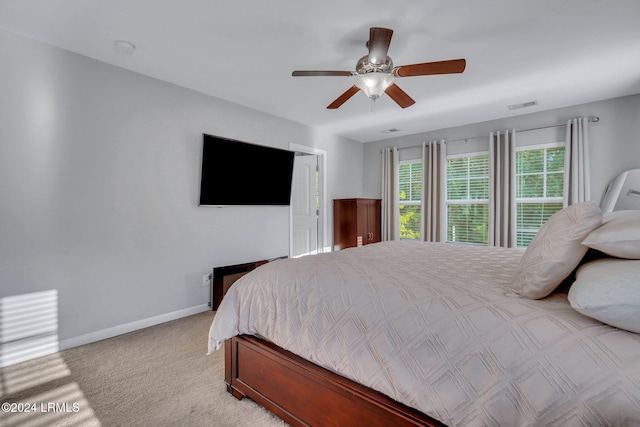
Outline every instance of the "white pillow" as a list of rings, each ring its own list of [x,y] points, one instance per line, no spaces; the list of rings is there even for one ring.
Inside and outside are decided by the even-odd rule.
[[[547,296],[575,269],[588,250],[586,246],[580,245],[584,238],[602,222],[602,212],[595,202],[586,202],[572,205],[552,215],[539,231],[527,248],[521,260],[510,290],[524,297],[532,299],[539,299]]]
[[[640,333],[640,261],[607,258],[591,262],[582,266],[578,270],[574,284],[570,288],[568,296],[571,306],[580,313],[610,325],[633,332]]]
[[[591,232],[581,244],[600,251],[611,256],[621,258],[636,259],[640,259],[640,210],[623,210],[604,214],[602,226]]]

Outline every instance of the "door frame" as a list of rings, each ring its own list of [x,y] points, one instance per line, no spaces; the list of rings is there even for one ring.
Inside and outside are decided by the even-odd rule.
[[[327,247],[329,241],[326,234],[328,229],[328,217],[327,212],[329,212],[328,201],[326,197],[327,191],[327,151],[316,148],[293,143],[289,143],[289,148],[291,151],[303,153],[317,156],[319,168],[319,185],[318,194],[319,198],[318,239],[318,253],[330,251]],[[290,207],[289,212],[289,241],[290,253],[292,253],[292,240],[293,236],[292,229],[293,224],[292,217],[292,211]]]

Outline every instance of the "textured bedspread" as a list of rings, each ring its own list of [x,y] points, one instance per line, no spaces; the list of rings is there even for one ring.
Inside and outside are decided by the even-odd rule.
[[[451,426],[565,426],[640,425],[640,335],[607,326],[573,311],[562,292],[537,301],[507,295],[506,291],[523,251],[481,246],[408,242],[385,242],[360,248],[268,263],[239,279],[229,291],[217,312],[210,331],[209,351],[219,348],[224,340],[238,334],[257,334],[317,364],[379,391]]]

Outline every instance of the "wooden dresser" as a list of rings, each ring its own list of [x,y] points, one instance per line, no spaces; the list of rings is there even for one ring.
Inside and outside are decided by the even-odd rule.
[[[352,198],[350,199],[334,199],[333,204],[333,250],[339,250],[351,247],[356,247],[381,241],[381,199]]]

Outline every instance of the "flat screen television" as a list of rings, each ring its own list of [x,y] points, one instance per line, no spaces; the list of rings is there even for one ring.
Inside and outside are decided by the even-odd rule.
[[[290,205],[290,201],[294,159],[295,153],[287,150],[264,146],[206,134],[203,134],[203,147],[200,194],[199,205],[227,206],[242,205]]]

